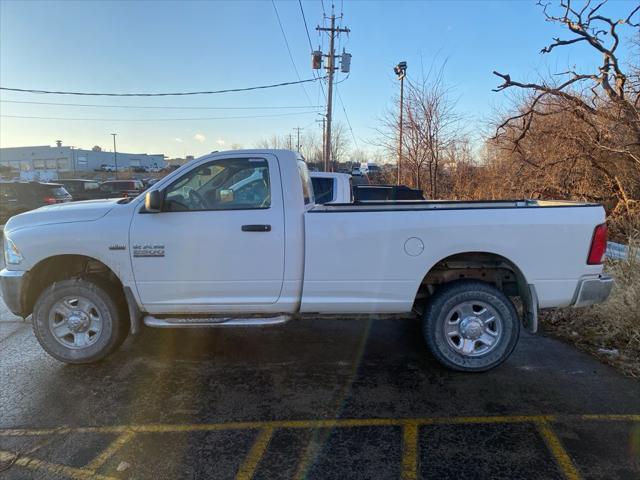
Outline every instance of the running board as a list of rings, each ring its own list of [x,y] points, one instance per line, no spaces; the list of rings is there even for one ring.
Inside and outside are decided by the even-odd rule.
[[[280,315],[272,317],[251,317],[247,318],[227,317],[211,317],[207,318],[203,317],[187,317],[183,318],[175,317],[158,318],[148,315],[143,318],[144,326],[156,328],[195,328],[218,327],[266,326],[283,324],[287,322],[291,319],[291,315]]]

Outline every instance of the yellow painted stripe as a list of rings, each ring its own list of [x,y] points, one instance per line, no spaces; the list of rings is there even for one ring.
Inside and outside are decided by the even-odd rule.
[[[402,457],[401,476],[402,480],[416,480],[418,477],[418,426],[415,424],[405,424],[403,428]]]
[[[132,431],[138,433],[169,433],[176,432],[238,430],[273,428],[315,429],[322,428],[403,426],[409,424],[418,426],[434,425],[481,424],[554,422],[559,420],[576,421],[640,421],[640,415],[634,414],[598,414],[594,415],[564,415],[500,416],[440,417],[410,418],[406,419],[398,418],[302,420],[259,422],[236,422],[205,424],[153,424],[82,427],[76,428],[34,429],[0,429],[0,436],[37,436],[74,433],[109,433],[122,434]]]
[[[104,463],[108,460],[120,449],[135,436],[134,432],[129,431],[120,435],[105,449],[84,468],[94,471],[101,467]]]
[[[640,422],[640,415],[628,414],[619,414],[615,415],[601,414],[592,414],[588,415],[582,415],[580,418],[583,420],[608,421],[623,421]]]
[[[270,427],[266,427],[260,431],[251,449],[247,455],[236,476],[236,480],[249,480],[253,477],[254,473],[268,446],[270,440],[273,434],[274,429]]]
[[[73,479],[86,480],[90,480],[94,479],[101,480],[114,480],[114,478],[102,475],[98,475],[94,472],[90,470],[65,466],[26,456],[19,455],[9,452],[0,450],[0,462],[13,462],[13,465],[32,470],[41,470],[56,475],[66,476]]]
[[[562,444],[560,440],[550,426],[548,422],[540,421],[535,423],[537,428],[555,459],[565,478],[569,480],[580,480],[580,476],[578,471]]]

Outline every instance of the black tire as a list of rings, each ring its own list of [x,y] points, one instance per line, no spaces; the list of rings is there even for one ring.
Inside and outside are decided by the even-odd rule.
[[[515,349],[520,333],[520,321],[516,310],[511,300],[501,291],[490,284],[479,281],[462,280],[443,285],[432,297],[425,311],[422,324],[425,341],[432,355],[445,366],[456,371],[477,372],[490,370],[505,361]],[[492,316],[500,320],[500,334],[496,336],[495,344],[491,347],[472,340],[474,346],[480,343],[481,348],[489,350],[485,354],[473,352],[464,354],[451,343],[456,344],[455,333],[450,341],[444,331],[450,325],[455,325],[460,319],[456,312],[450,317],[451,312],[456,310],[459,305],[471,305],[476,308],[473,302],[479,302],[490,307]],[[459,336],[461,342],[467,337]],[[476,325],[483,324],[481,320]],[[492,323],[494,329],[496,324]]]
[[[86,364],[99,361],[111,353],[121,345],[129,332],[129,323],[126,313],[126,306],[122,297],[114,286],[100,279],[81,279],[77,278],[56,282],[44,290],[35,304],[32,319],[33,329],[37,339],[45,351],[53,357],[62,362],[76,364]],[[73,348],[65,346],[53,333],[50,327],[50,316],[55,315],[52,311],[56,303],[68,297],[82,297],[91,303],[100,319],[100,331],[89,345]]]

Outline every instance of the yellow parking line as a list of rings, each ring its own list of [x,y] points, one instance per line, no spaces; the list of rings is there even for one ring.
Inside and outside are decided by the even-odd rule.
[[[569,480],[580,480],[580,475],[575,465],[562,445],[560,440],[550,426],[548,422],[544,421],[535,422],[537,428],[554,457],[564,476]]]
[[[57,464],[26,456],[19,455],[9,452],[0,450],[0,462],[11,462],[15,465],[32,470],[44,470],[55,475],[61,475],[75,479],[84,480],[114,480],[113,477],[95,474],[93,471],[81,468],[76,468]]]
[[[402,458],[401,476],[402,480],[416,480],[418,477],[418,426],[415,424],[406,424],[403,427]]]
[[[120,449],[135,436],[134,432],[129,431],[119,435],[117,438],[84,468],[94,471],[101,467],[104,463],[108,460]]]
[[[580,418],[583,420],[608,421],[623,421],[640,422],[640,415],[626,414],[616,414],[612,415],[606,414],[591,414],[587,415],[582,415]]]
[[[30,429],[0,429],[0,436],[38,436],[56,434],[79,433],[109,433],[122,434],[132,431],[138,433],[174,433],[200,431],[244,430],[248,429],[279,428],[308,429],[351,427],[396,427],[410,424],[419,426],[433,425],[517,423],[555,422],[559,420],[604,421],[640,421],[640,415],[634,414],[597,414],[593,415],[563,415],[495,416],[441,417],[407,418],[373,418],[351,419],[303,420],[261,421],[217,423],[209,424],[150,424],[82,427],[74,428]]]
[[[252,477],[258,465],[268,446],[270,440],[273,434],[274,429],[271,427],[266,427],[260,431],[251,449],[247,455],[236,476],[236,480],[250,480]]]

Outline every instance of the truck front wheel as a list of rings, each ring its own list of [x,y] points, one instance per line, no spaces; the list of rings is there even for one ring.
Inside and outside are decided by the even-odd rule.
[[[81,279],[71,279],[56,282],[44,290],[35,304],[33,314],[33,330],[39,342],[46,352],[62,362],[78,364],[91,363],[102,359],[118,347],[128,334],[128,323],[123,312],[123,304],[115,288],[106,282]]]
[[[514,349],[519,337],[520,323],[513,303],[503,292],[489,284],[478,281],[463,280],[450,283],[440,288],[433,296],[425,312],[423,319],[423,333],[428,347],[437,360],[451,369],[462,371],[486,371],[498,365],[507,359]]]

